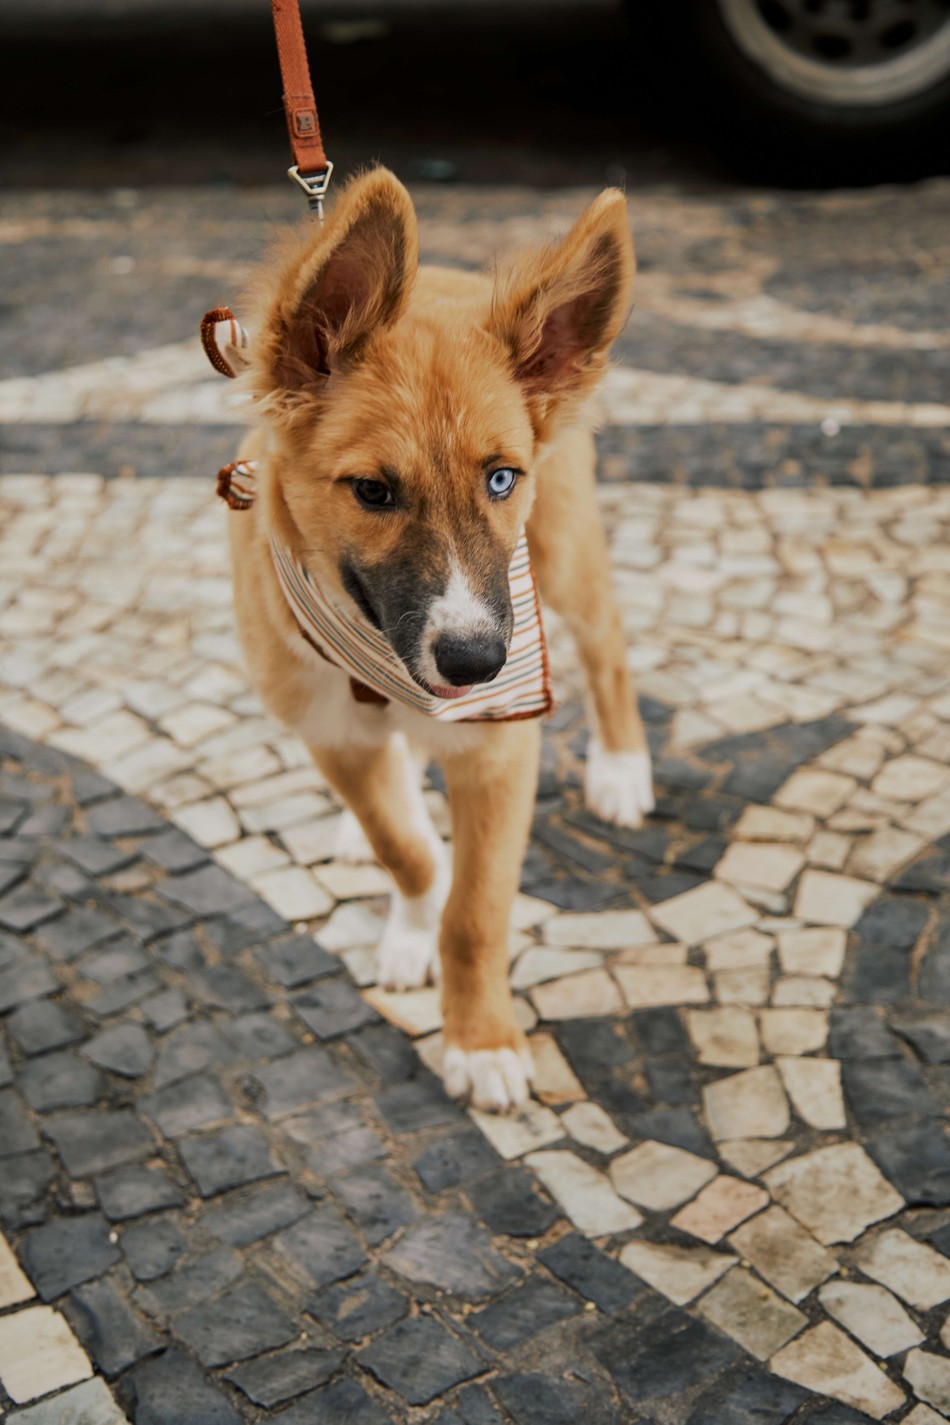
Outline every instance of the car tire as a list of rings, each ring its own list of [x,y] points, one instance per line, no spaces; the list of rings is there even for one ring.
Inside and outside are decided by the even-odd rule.
[[[947,170],[947,128],[950,121],[950,0],[738,0],[635,0],[631,13],[642,45],[662,54],[668,104],[676,103],[677,78],[688,88],[687,112],[705,114],[705,130],[735,167],[775,176],[777,167],[794,180],[879,181]]]

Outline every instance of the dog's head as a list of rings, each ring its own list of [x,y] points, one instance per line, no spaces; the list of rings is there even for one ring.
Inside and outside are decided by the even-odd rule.
[[[507,569],[534,498],[534,468],[539,449],[577,412],[603,370],[608,350],[626,318],[634,263],[623,197],[614,190],[599,196],[560,244],[525,257],[493,285],[464,273],[428,272],[419,283],[416,219],[408,194],[392,175],[379,168],[350,182],[324,227],[294,240],[268,277],[255,347],[252,382],[269,430],[279,512],[291,525],[297,550],[323,586],[352,601],[385,635],[416,681],[441,697],[461,696],[472,684],[491,681],[504,664],[513,628]]]

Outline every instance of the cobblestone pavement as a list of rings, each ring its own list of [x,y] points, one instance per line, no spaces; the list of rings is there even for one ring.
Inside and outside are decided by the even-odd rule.
[[[197,355],[194,328],[205,307],[231,301],[273,222],[297,215],[291,194],[181,191],[0,197],[0,239],[12,273],[0,325],[0,748],[0,1213],[11,1246],[0,1263],[0,1404],[19,1425],[223,1425],[248,1420],[554,1425],[583,1418],[626,1425],[856,1425],[867,1418],[935,1425],[950,1413],[950,691],[948,183],[851,195],[635,195],[630,206],[642,261],[638,308],[604,392],[601,489],[631,653],[657,763],[658,814],[642,832],[614,832],[585,813],[579,789],[586,741],[574,657],[556,623],[548,628],[560,708],[549,722],[534,830],[512,932],[512,976],[538,1065],[538,1100],[518,1119],[469,1114],[441,1094],[438,994],[384,994],[372,982],[388,883],[377,867],[334,858],[339,813],[300,745],[273,726],[248,688],[233,636],[223,511],[211,494],[215,468],[233,456],[243,414]],[[587,194],[418,189],[427,256],[470,264],[568,223]],[[435,777],[426,798],[444,830],[445,803]]]
[[[519,1119],[465,1113],[440,1092],[437,992],[386,994],[373,986],[373,951],[385,909],[386,879],[377,868],[333,859],[338,813],[301,747],[263,716],[239,666],[230,613],[223,512],[205,480],[115,480],[7,476],[0,485],[0,1005],[5,1045],[0,1211],[16,1255],[0,1268],[0,1377],[20,1425],[63,1419],[30,1400],[63,1385],[80,1392],[71,1420],[112,1421],[111,1389],[135,1425],[265,1419],[543,1424],[560,1421],[854,1425],[867,1418],[931,1425],[950,1414],[950,1147],[944,1126],[950,1095],[950,676],[947,669],[950,490],[917,486],[878,491],[692,491],[618,482],[602,488],[630,644],[656,757],[659,813],[642,832],[612,832],[583,811],[578,783],[585,744],[573,659],[556,625],[550,643],[561,707],[550,722],[534,831],[512,933],[512,976],[539,1066],[538,1101]],[[428,801],[444,827],[445,805],[435,783]]]
[[[640,260],[635,317],[618,347],[619,362],[605,388],[601,444],[606,478],[748,488],[837,484],[860,488],[946,481],[950,472],[950,180],[937,179],[914,188],[811,195],[729,192],[703,196],[650,190],[631,193],[630,209]],[[0,241],[7,278],[0,324],[0,470],[208,476],[232,457],[240,411],[198,352],[196,332],[201,313],[216,304],[236,306],[251,264],[279,224],[300,217],[299,201],[287,184],[280,189],[116,190],[110,193],[18,193],[0,197]],[[543,239],[568,225],[592,192],[415,185],[426,258],[479,266],[501,251]]]

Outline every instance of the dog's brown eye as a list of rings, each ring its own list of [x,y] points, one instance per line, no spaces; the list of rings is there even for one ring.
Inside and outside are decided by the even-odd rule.
[[[384,482],[368,479],[358,479],[353,481],[353,490],[357,499],[364,507],[376,510],[395,507],[395,498],[390,488]]]

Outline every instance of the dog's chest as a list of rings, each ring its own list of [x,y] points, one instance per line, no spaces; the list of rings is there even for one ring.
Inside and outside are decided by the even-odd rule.
[[[436,758],[442,755],[456,755],[476,746],[489,725],[478,723],[443,723],[400,703],[364,704],[354,699],[349,676],[305,647],[295,651],[305,670],[309,697],[301,703],[301,711],[292,729],[310,746],[373,746],[395,733],[402,733],[413,746]]]

